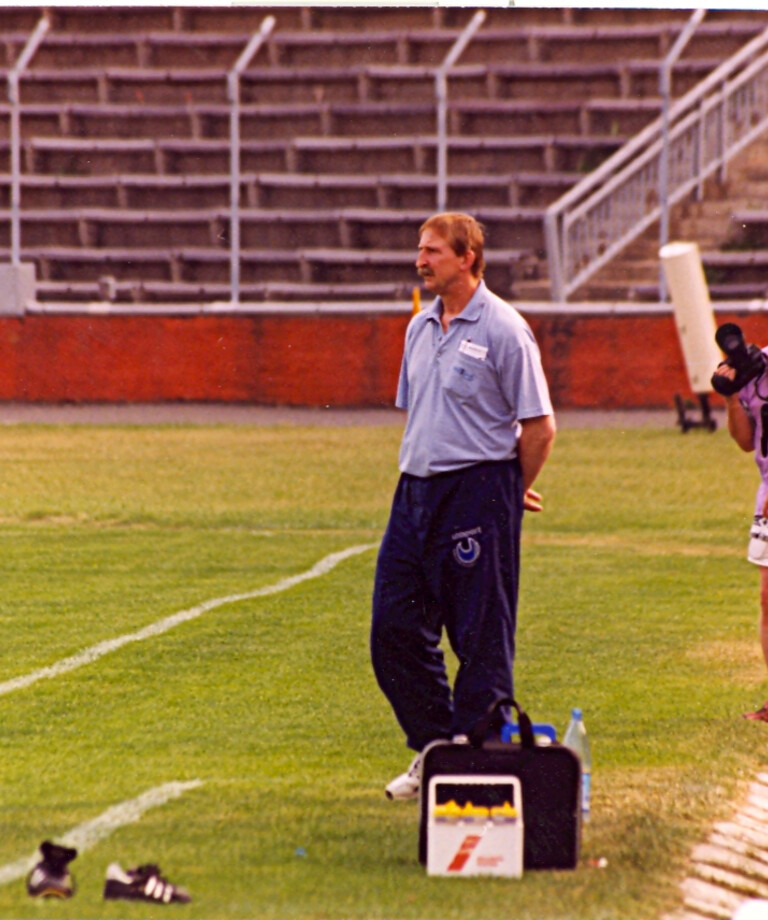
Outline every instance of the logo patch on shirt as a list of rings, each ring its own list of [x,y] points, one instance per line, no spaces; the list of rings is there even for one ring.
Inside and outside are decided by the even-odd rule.
[[[458,564],[464,567],[471,567],[475,565],[479,559],[482,551],[480,543],[476,537],[482,533],[482,528],[479,527],[472,530],[453,534],[451,539],[456,541],[453,551],[453,555]]]
[[[488,347],[477,344],[467,340],[463,340],[459,346],[459,352],[481,361],[485,361],[487,357]]]

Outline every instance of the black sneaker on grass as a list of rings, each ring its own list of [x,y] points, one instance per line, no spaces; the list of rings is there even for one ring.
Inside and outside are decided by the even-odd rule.
[[[40,847],[40,852],[43,858],[32,869],[27,876],[26,885],[28,894],[33,897],[56,897],[64,899],[71,897],[74,892],[74,883],[67,866],[77,855],[76,849],[55,844],[49,841],[44,841]]]
[[[108,866],[103,896],[105,900],[116,899],[138,900],[162,903],[188,903],[191,899],[186,891],[162,878],[159,867],[153,864],[143,865],[126,871],[117,863],[113,863]]]

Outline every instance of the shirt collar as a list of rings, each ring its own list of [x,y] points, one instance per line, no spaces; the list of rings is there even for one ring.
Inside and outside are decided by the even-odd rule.
[[[455,319],[464,322],[475,322],[479,320],[485,303],[485,296],[487,289],[484,280],[481,279],[472,297],[463,310]],[[442,310],[442,305],[441,298],[437,297],[426,311],[427,318],[436,322],[440,321]]]

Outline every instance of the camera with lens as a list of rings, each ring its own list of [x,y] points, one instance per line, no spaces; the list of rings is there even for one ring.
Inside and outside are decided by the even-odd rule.
[[[733,323],[725,323],[717,329],[715,337],[716,342],[726,356],[724,363],[736,371],[734,380],[715,372],[711,380],[712,388],[721,395],[730,396],[740,391],[746,384],[762,375],[768,365],[768,358],[756,345],[746,343],[741,327]]]

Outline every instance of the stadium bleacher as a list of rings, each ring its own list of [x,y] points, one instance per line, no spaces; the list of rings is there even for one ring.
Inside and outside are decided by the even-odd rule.
[[[51,27],[22,81],[22,255],[36,263],[40,300],[83,301],[104,291],[103,276],[115,279],[107,294],[123,302],[228,298],[230,161],[227,72],[268,13],[278,21],[265,46],[241,77],[241,220],[243,299],[390,299],[414,284],[413,241],[417,224],[436,206],[436,120],[434,72],[470,17],[472,10],[434,7],[246,7],[51,8]],[[492,11],[451,74],[449,84],[449,206],[473,210],[489,230],[489,275],[500,294],[511,297],[548,298],[543,223],[545,208],[660,113],[659,64],[688,18],[688,10],[512,8]],[[766,26],[768,13],[721,10],[709,14],[673,71],[673,92],[678,97]],[[0,67],[11,67],[44,9],[0,8]],[[710,253],[704,262],[725,291],[760,286],[748,274],[761,262]],[[0,208],[10,207],[9,104],[0,104]],[[645,265],[624,289],[625,297],[653,297],[653,273]],[[589,285],[587,295],[620,294],[619,271]],[[0,238],[0,257],[10,244],[7,224]]]

